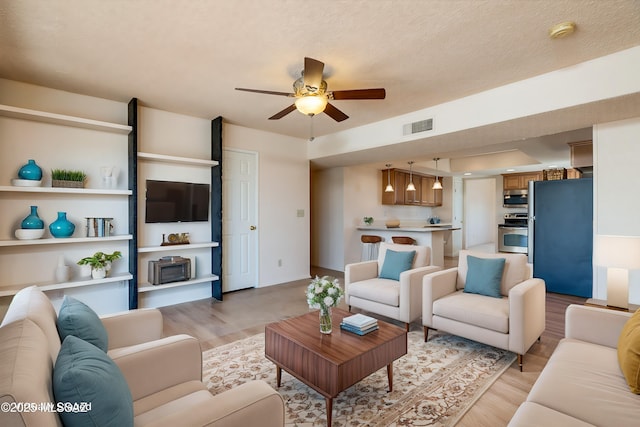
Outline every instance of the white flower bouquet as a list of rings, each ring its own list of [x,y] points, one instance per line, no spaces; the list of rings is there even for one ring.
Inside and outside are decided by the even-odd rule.
[[[327,276],[320,277],[316,276],[309,285],[306,291],[307,301],[310,308],[326,310],[328,308],[337,306],[344,294],[343,290],[339,285],[337,279]]]

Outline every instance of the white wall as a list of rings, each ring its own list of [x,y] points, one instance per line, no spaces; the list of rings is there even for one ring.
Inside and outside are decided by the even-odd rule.
[[[594,126],[593,142],[594,164],[594,234],[630,236],[640,236],[640,175],[637,170],[640,163],[640,118],[601,124]],[[595,266],[593,298],[606,299],[606,268]],[[640,304],[640,270],[630,271],[630,303]],[[599,251],[594,240],[594,255]]]
[[[277,284],[310,277],[310,213],[309,164],[306,154],[306,140],[265,132],[224,123],[223,128],[223,149],[232,148],[259,152],[259,180],[258,184],[259,200],[258,238],[259,242],[259,287]],[[297,215],[300,209],[303,214],[302,218]],[[278,260],[282,260],[282,265],[278,266]]]
[[[345,246],[344,237],[345,230],[344,223],[344,169],[339,167],[330,169],[312,172],[311,184],[313,227],[311,239],[312,247],[311,265],[339,271],[344,271],[344,250]]]
[[[468,179],[464,180],[464,248],[471,248],[475,246],[490,244],[496,244],[497,227],[496,214],[496,200],[495,196],[496,182],[496,178],[486,178],[482,179]]]

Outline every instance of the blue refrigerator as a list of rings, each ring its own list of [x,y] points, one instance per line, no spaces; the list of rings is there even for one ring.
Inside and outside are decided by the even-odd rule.
[[[533,263],[534,276],[545,280],[547,292],[551,292],[588,298],[592,297],[593,281],[592,253],[593,245],[593,182],[591,178],[529,182],[528,227],[529,262]]]

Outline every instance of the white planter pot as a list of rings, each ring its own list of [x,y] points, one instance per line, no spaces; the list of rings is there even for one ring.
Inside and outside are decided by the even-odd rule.
[[[105,268],[93,268],[91,271],[91,275],[93,279],[101,279],[106,277],[106,272]]]

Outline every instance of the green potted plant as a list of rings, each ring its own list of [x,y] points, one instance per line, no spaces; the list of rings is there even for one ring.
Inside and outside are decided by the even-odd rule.
[[[52,169],[52,187],[83,188],[86,179],[86,175],[84,172],[77,170]]]
[[[95,252],[92,256],[83,258],[76,263],[79,265],[90,265],[92,278],[97,279],[103,278],[107,276],[108,272],[111,268],[112,262],[122,257],[121,252],[119,251],[115,251],[110,254],[106,254],[102,252]]]
[[[365,216],[363,219],[364,223],[368,226],[372,225],[374,218],[372,217]]]

